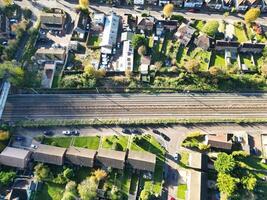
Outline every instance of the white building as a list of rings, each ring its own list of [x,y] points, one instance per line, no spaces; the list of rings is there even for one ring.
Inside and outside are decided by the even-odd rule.
[[[120,17],[113,13],[110,16],[106,17],[104,30],[103,32],[103,36],[101,44],[100,43],[101,49],[101,53],[112,54],[112,49],[115,44],[116,44],[117,40],[118,31],[119,25]]]
[[[130,40],[128,40],[123,42],[123,50],[122,55],[119,59],[118,65],[115,68],[114,66],[114,71],[119,72],[125,72],[127,70],[133,71],[134,54],[134,50],[133,48]]]
[[[144,0],[134,0],[134,5],[144,5],[145,1],[144,3]]]
[[[198,8],[202,7],[203,4],[203,0],[185,0],[184,5],[185,8]]]

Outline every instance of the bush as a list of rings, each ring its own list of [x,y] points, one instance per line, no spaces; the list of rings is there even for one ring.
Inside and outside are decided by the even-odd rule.
[[[172,15],[170,19],[172,20],[176,20],[180,23],[184,21],[186,19],[181,15]]]
[[[215,35],[218,31],[219,26],[219,22],[217,21],[209,21],[203,26],[202,31],[203,32],[207,34],[207,35],[212,37],[215,36]]]
[[[12,182],[16,175],[16,173],[11,171],[7,172],[3,171],[0,171],[0,186],[3,185],[5,186],[6,185],[10,184]]]
[[[10,135],[8,131],[4,131],[0,130],[0,141],[4,141],[9,139]]]
[[[233,151],[232,154],[233,157],[248,157],[249,155],[247,152],[243,151]]]
[[[74,175],[73,169],[68,168],[66,169],[65,169],[63,173],[65,178],[70,179],[71,179],[75,176]]]
[[[146,46],[147,46],[147,40],[144,35],[139,34],[135,34],[132,39],[132,44],[134,48],[134,49],[138,49],[139,47],[143,45]]]

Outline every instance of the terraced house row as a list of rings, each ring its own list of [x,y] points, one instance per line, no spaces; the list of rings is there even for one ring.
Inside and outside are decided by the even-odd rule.
[[[11,147],[7,147],[1,152],[0,157],[0,164],[12,167],[23,169],[27,167],[29,162],[33,161],[38,162],[56,165],[71,164],[88,167],[92,167],[96,166],[106,168],[110,167],[123,170],[126,164],[130,165],[133,169],[145,171],[154,172],[156,161],[156,155],[148,152],[142,152],[134,151],[130,150],[126,152],[119,151],[106,149],[92,150],[84,148],[77,147],[73,147],[65,148],[52,146],[48,145],[40,144],[37,148],[32,151],[16,148]]]

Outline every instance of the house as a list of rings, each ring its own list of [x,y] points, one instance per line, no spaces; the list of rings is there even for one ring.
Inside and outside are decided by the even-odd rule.
[[[232,145],[233,145],[231,140],[229,139],[227,134],[219,134],[217,135],[206,135],[205,138],[205,143],[206,145],[210,145],[210,148],[217,150],[231,151],[232,149]]]
[[[137,19],[137,27],[140,31],[141,33],[150,32],[153,30],[155,22],[156,22],[156,19],[153,17],[141,17]]]
[[[90,25],[89,17],[86,13],[85,15],[84,12],[79,12],[79,13],[76,18],[74,26],[73,35],[75,35],[75,38],[83,39],[85,36],[85,35],[89,30],[89,23]]]
[[[146,0],[146,4],[149,5],[158,5],[158,0]]]
[[[187,8],[201,8],[203,4],[203,0],[185,0],[184,3],[184,7]]]
[[[267,12],[267,0],[263,0],[262,12]]]
[[[117,15],[113,13],[112,14],[107,17],[106,17],[102,40],[100,44],[101,48],[101,53],[110,54],[112,54],[112,50],[113,46],[117,43],[118,29],[119,29],[120,17]]]
[[[187,199],[194,200],[206,200],[207,198],[207,176],[205,173],[197,171],[191,170],[191,171],[188,178],[188,191],[186,192],[187,196],[186,200]]]
[[[66,150],[66,148],[52,146],[50,145],[39,144],[36,150],[34,150],[33,155],[33,157],[34,161],[39,162],[52,164],[57,165],[63,165],[64,161],[64,157]]]
[[[91,23],[91,30],[94,32],[102,32],[104,30],[105,20],[105,14],[101,13],[95,13],[93,16]]]
[[[54,74],[56,70],[56,63],[45,63],[43,72],[42,76],[42,80],[41,83],[42,88],[51,88],[52,86],[53,81],[54,77]]]
[[[233,0],[223,0],[223,8],[226,10],[231,10],[234,5],[235,1]]]
[[[220,10],[223,6],[223,1],[221,0],[205,0],[206,6],[211,9]]]
[[[28,177],[24,176],[25,177],[20,177],[15,179],[13,184],[11,192],[6,196],[6,199],[11,200],[28,200],[32,199],[32,197],[37,188],[37,184],[32,180],[32,177]]]
[[[4,13],[0,13],[0,38],[2,38],[9,37],[10,31],[10,24],[8,19]]]
[[[93,167],[94,163],[95,156],[96,154],[96,150],[87,149],[85,148],[73,147],[69,147],[66,152],[65,157],[67,161],[71,162],[71,163],[79,166],[92,167]]]
[[[22,169],[26,168],[30,159],[31,153],[30,151],[22,149],[10,147],[7,147],[1,152],[0,157],[0,164],[12,167],[14,167]]]
[[[245,131],[238,131],[231,133],[228,135],[232,135],[232,141],[236,143],[239,143],[241,145],[241,149],[249,154],[250,154],[249,136],[249,134]]]
[[[239,42],[229,41],[222,40],[218,40],[216,41],[215,50],[220,51],[229,50],[233,51],[237,51],[239,47],[240,43]]]
[[[155,168],[156,160],[156,155],[148,152],[133,151],[131,150],[128,152],[127,163],[129,163],[133,169],[141,170],[146,171],[154,172]]]
[[[184,1],[182,0],[172,0],[172,4],[176,7],[181,8],[179,7],[183,7],[183,5]]]
[[[134,0],[133,4],[134,2],[134,5],[144,5],[145,1],[146,0]]]
[[[195,152],[190,152],[189,157],[189,167],[200,170],[204,171],[207,170],[207,165],[208,159],[207,155],[201,153]]]
[[[147,75],[149,70],[149,67],[151,63],[151,57],[149,56],[142,56],[141,59],[141,64],[140,66],[141,70],[141,74]]]
[[[249,6],[248,5],[247,0],[237,0],[235,1],[236,5],[236,10],[239,11],[246,11],[247,10]]]
[[[114,71],[119,72],[125,72],[126,70],[133,71],[134,57],[134,50],[131,43],[131,40],[127,40],[123,42],[122,56],[119,59],[118,65],[113,69]]]
[[[182,23],[175,34],[175,38],[182,44],[186,46],[188,45],[192,38],[196,30],[196,29],[186,24]]]
[[[247,0],[247,3],[250,9],[252,7],[257,7],[261,9],[262,9],[264,5],[264,1],[263,3],[264,0]]]
[[[126,155],[126,152],[119,151],[106,149],[99,149],[97,153],[97,154],[96,158],[99,163],[103,166],[107,168],[109,167],[119,169],[123,169],[124,167]]]
[[[171,0],[159,0],[159,1],[158,5],[161,6],[163,6],[171,2],[169,1]]]
[[[208,50],[209,49],[211,44],[211,40],[210,37],[205,34],[200,34],[196,39],[195,37],[194,43],[196,46],[205,50]]]
[[[63,13],[41,13],[40,18],[41,28],[47,30],[63,31],[64,30],[64,26],[66,18],[66,15]]]
[[[36,51],[35,56],[36,59],[39,64],[47,62],[54,62],[63,64],[65,60],[66,54],[66,50],[62,48],[41,48]]]
[[[165,30],[168,31],[173,31],[177,29],[178,25],[178,21],[176,20],[167,20],[169,21],[163,20],[158,20],[156,23],[156,34],[157,36],[161,36]]]
[[[265,44],[255,43],[243,43],[240,45],[239,52],[246,53],[254,53],[252,54],[262,53],[263,49],[265,48]]]

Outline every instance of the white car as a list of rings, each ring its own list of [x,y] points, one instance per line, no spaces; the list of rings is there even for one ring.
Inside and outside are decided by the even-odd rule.
[[[37,145],[31,144],[31,148],[36,149],[37,149]]]
[[[179,154],[177,153],[175,153],[174,158],[175,161],[178,161],[179,157]]]
[[[71,131],[69,130],[65,130],[67,131],[62,131],[62,134],[65,135],[71,135]]]

